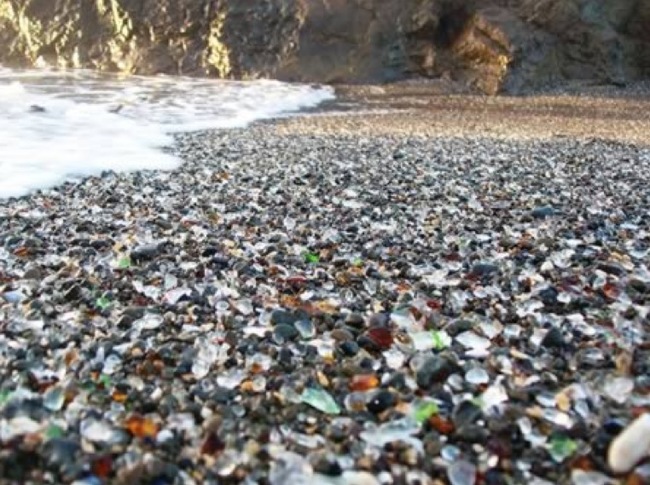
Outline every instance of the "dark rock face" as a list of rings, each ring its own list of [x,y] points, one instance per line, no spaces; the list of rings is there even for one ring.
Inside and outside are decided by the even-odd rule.
[[[650,0],[214,0],[0,0],[0,63],[27,66],[43,63],[71,67],[85,67],[145,74],[164,73],[239,78],[269,77],[308,82],[383,82],[413,77],[449,77],[488,93],[503,91],[518,92],[568,80],[590,80],[603,83],[622,83],[647,76],[650,72]]]

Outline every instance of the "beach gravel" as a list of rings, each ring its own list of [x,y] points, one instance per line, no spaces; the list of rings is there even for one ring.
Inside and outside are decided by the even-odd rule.
[[[170,172],[108,173],[0,204],[0,476],[9,482],[81,483],[459,484],[563,484],[648,483],[650,471],[642,452],[634,460],[616,455],[649,419],[650,229],[650,150],[640,143],[561,137],[509,139],[364,130],[327,131],[290,130],[298,119],[243,129],[178,135],[175,151],[185,160],[181,168]]]

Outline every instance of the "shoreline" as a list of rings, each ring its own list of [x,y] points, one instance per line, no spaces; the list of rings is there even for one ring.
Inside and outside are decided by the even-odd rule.
[[[599,139],[650,147],[650,88],[647,83],[640,83],[624,88],[605,86],[586,87],[579,84],[575,87],[567,86],[554,91],[528,94],[521,96],[486,96],[457,91],[457,85],[442,82],[406,83],[381,86],[335,86],[337,99],[296,116],[272,121],[290,133],[336,133],[340,130],[366,135],[375,133],[383,135],[440,137],[455,136],[484,137],[498,139],[525,140],[566,138]]]

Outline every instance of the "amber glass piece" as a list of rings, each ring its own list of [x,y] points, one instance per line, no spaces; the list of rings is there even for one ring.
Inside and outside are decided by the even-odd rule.
[[[25,246],[22,246],[20,247],[14,251],[14,255],[18,257],[25,257],[28,255],[29,251]]]
[[[349,383],[349,389],[353,391],[366,391],[378,387],[379,383],[379,379],[375,375],[371,374],[365,375],[357,375],[352,378]]]
[[[240,386],[240,390],[244,392],[253,392],[254,388],[253,384],[251,380],[246,380],[242,382]]]
[[[124,403],[127,399],[127,394],[116,390],[112,392],[112,399],[117,402],[120,403]]]
[[[442,434],[447,435],[451,434],[454,430],[454,426],[451,421],[443,418],[439,414],[434,414],[428,420],[430,425],[437,431]]]
[[[639,475],[635,473],[633,473],[627,477],[625,481],[625,485],[643,485],[648,483]]]
[[[133,436],[140,438],[154,438],[158,432],[158,426],[151,419],[145,418],[139,415],[132,415],[126,420],[125,426]]]
[[[617,299],[620,293],[619,289],[618,288],[615,284],[610,283],[606,283],[603,287],[602,290],[604,295],[609,299],[613,300]]]
[[[78,353],[76,349],[70,349],[65,355],[64,360],[65,364],[69,367],[72,363],[78,360]]]

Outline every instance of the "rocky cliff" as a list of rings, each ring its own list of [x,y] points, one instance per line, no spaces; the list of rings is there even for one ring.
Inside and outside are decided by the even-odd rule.
[[[7,65],[49,65],[92,68],[145,74],[167,73],[239,78],[273,77],[288,80],[336,83],[383,82],[413,77],[449,77],[491,94],[500,91],[518,92],[576,79],[605,83],[623,83],[650,75],[650,0],[0,0],[0,63]]]

